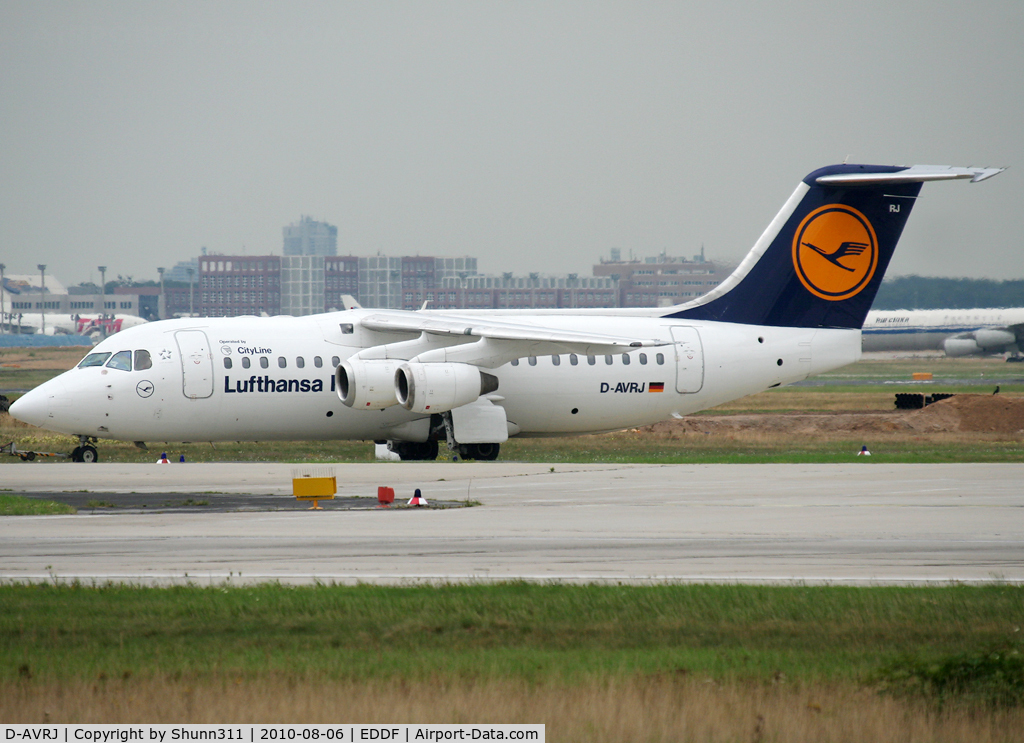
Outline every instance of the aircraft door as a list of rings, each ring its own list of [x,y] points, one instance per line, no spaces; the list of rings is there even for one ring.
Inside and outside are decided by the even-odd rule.
[[[212,396],[214,383],[213,378],[213,366],[211,348],[205,332],[200,330],[185,330],[175,333],[176,340],[181,356],[183,376],[183,392],[186,397],[191,399],[206,398]]]
[[[699,334],[696,328],[685,326],[672,326],[671,331],[674,342],[674,349],[676,364],[676,391],[680,393],[696,393],[703,387],[704,365],[702,347]]]

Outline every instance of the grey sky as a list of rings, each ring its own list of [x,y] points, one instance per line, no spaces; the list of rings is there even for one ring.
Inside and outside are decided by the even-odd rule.
[[[39,261],[68,286],[97,276],[96,265],[143,280],[199,252],[281,253],[282,227],[305,213],[339,226],[339,254],[478,255],[480,271],[588,272],[613,246],[636,255],[693,255],[703,243],[710,258],[739,260],[805,174],[837,161],[1013,166],[991,182],[926,184],[888,274],[1024,278],[1024,2],[704,3],[664,2],[1,2],[0,15],[0,259],[11,273],[33,273]]]

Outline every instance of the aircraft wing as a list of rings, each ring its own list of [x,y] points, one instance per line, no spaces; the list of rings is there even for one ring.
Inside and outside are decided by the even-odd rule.
[[[669,345],[672,341],[584,332],[488,319],[483,317],[423,314],[416,312],[388,312],[370,314],[360,319],[360,325],[369,330],[385,333],[416,333],[429,337],[426,341],[411,341],[406,344],[395,344],[394,352],[380,352],[391,346],[365,350],[358,355],[362,358],[416,358],[422,361],[455,361],[493,368],[514,359],[534,355],[574,353],[582,355],[596,355],[629,352],[640,348]]]

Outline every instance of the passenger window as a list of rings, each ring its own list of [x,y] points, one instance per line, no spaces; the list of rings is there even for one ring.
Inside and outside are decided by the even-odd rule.
[[[628,365],[631,363],[631,359],[629,355],[623,352],[622,357],[622,361],[623,365]]]
[[[639,361],[641,365],[645,365],[648,363],[648,359],[646,354],[644,353],[640,353],[639,356]]]
[[[115,353],[106,366],[109,368],[128,371],[131,371],[132,366],[131,351],[122,351]]]
[[[560,356],[558,355],[552,355],[551,360],[552,358],[552,363],[555,367],[556,366],[560,365]]]
[[[82,360],[78,366],[81,368],[97,366],[102,366],[105,362],[112,355],[108,352],[102,352],[100,353],[93,353],[88,355]]]
[[[592,355],[588,355],[587,360],[589,365],[595,365],[596,363],[596,356]]]
[[[281,356],[283,357],[278,357],[278,364],[279,368],[286,368],[287,364],[285,357]]]
[[[537,362],[537,358],[534,356],[530,356],[529,355],[528,360],[529,365],[534,366],[536,366]]]
[[[313,360],[314,362],[314,366],[317,368],[322,368],[323,364],[323,361],[321,357],[317,356],[315,356]]]
[[[260,360],[260,366],[265,369],[269,367],[269,361],[267,357],[261,355]]]
[[[296,358],[296,364],[297,368],[304,368],[305,365],[304,358],[300,356]]]
[[[569,355],[570,364],[574,366],[579,364],[578,363],[578,359],[577,355],[573,354]]]
[[[227,369],[231,369],[233,364],[232,361],[233,360],[229,357],[224,357],[223,362],[224,368]]]
[[[146,350],[135,350],[134,366],[137,371],[149,369],[152,367],[152,361],[150,353]]]
[[[659,352],[656,356],[656,360],[658,365],[663,365],[665,360],[664,354],[660,353]]]
[[[331,360],[332,366],[332,368],[336,369],[340,364],[340,360],[338,356],[333,356]]]
[[[611,355],[606,355],[605,358],[606,365],[612,365],[613,363],[613,356]]]
[[[242,362],[242,367],[246,369],[250,368],[251,364],[251,359],[247,356],[243,356],[242,359],[241,364]]]
[[[512,366],[518,366],[520,361],[518,358],[512,360],[511,363]]]

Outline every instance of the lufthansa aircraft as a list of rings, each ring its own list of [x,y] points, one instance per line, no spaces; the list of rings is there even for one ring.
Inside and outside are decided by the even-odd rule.
[[[75,461],[97,461],[96,440],[169,441],[356,439],[383,442],[403,459],[435,459],[440,440],[465,459],[495,460],[501,443],[513,436],[547,437],[611,431],[680,416],[855,362],[861,355],[861,328],[923,181],[956,179],[985,180],[1003,169],[842,164],[819,169],[806,176],[733,274],[707,295],[672,308],[534,311],[396,311],[359,308],[305,317],[178,318],[129,329],[103,341],[76,367],[15,400],[9,412],[22,421],[77,437]]]

